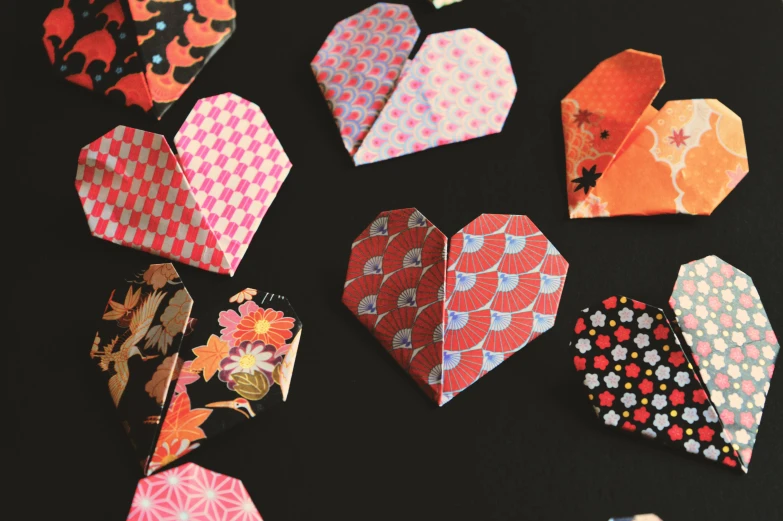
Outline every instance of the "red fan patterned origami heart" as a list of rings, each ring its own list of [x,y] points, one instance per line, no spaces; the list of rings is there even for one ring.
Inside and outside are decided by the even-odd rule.
[[[569,264],[528,217],[515,215],[483,214],[453,236],[448,257],[446,236],[415,208],[381,212],[353,243],[342,301],[372,333],[399,364],[436,403],[443,405],[513,354],[553,326]]]
[[[179,157],[171,149],[163,136],[123,126],[119,126],[82,149],[75,183],[92,233],[97,237],[221,274],[234,274],[264,216],[292,167],[281,145],[258,106],[238,96],[229,93],[199,100],[174,138]]]

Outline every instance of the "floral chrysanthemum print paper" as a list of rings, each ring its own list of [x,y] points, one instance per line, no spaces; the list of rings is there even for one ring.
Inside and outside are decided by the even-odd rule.
[[[737,451],[732,446],[730,436],[709,396],[708,392],[694,370],[662,310],[623,296],[613,296],[581,312],[574,327],[574,338],[570,346],[574,349],[574,363],[598,418],[604,424],[734,468],[745,467]]]
[[[687,343],[693,351],[693,358],[699,368],[701,376],[735,449],[739,451],[746,469],[750,462],[780,346],[768,318],[757,289],[750,276],[714,255],[681,266],[670,302]]]
[[[476,29],[464,29],[428,35],[414,59],[408,58],[419,35],[419,28],[409,8],[400,4],[378,3],[338,23],[334,28],[311,63],[311,67],[339,129],[345,147],[357,165],[371,163],[447,144],[469,140],[501,131],[516,94],[517,87],[508,55],[504,49]]]
[[[538,336],[553,327],[569,264],[526,216],[483,214],[453,236],[448,254],[446,236],[415,208],[382,212],[354,241],[342,301],[426,393],[439,405],[443,405]]]
[[[699,99],[668,101],[659,111],[650,105],[665,82],[661,56],[632,50],[627,50],[603,61],[562,100],[561,105],[566,154],[566,172],[569,214],[571,218],[680,213],[708,216],[748,173],[748,160],[741,118],[715,99]]]
[[[51,62],[58,74],[75,84],[123,101],[127,106],[136,105],[160,118],[191,84],[197,74],[233,33],[235,26],[234,0],[185,0],[176,2],[147,0],[56,0],[63,5],[53,9],[43,23],[44,31],[43,42]]]

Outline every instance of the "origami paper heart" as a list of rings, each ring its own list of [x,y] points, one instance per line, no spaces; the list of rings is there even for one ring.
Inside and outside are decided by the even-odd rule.
[[[163,136],[123,126],[118,127],[82,149],[77,170],[76,185],[91,231],[96,237],[223,274],[234,274],[263,218],[288,174],[292,165],[258,106],[233,94],[225,94],[199,100],[174,139],[181,157],[174,154]]]
[[[662,310],[622,296],[613,296],[596,305],[582,311],[576,323],[574,339],[571,344],[577,352],[573,359],[578,373],[584,374],[584,383],[597,416],[607,425],[651,439],[695,455],[700,454],[712,461],[719,461],[728,466],[745,468],[740,456],[731,444],[730,437],[704,386],[694,371]]]
[[[197,0],[183,3],[170,1],[128,0],[125,6],[118,0],[63,0],[63,5],[52,10],[45,20],[43,42],[53,67],[66,79],[85,88],[113,97],[119,93],[127,106],[136,105],[160,118],[174,101],[178,99],[205,65],[235,30],[234,0]]]
[[[443,405],[528,343],[553,326],[569,264],[526,216],[483,214],[453,236],[447,264],[445,235],[414,208],[382,212],[353,243],[342,301],[372,333],[399,364],[436,403]]]
[[[714,255],[681,266],[670,302],[682,330],[686,342],[694,351],[692,356],[699,369],[703,381],[719,414],[734,449],[739,451],[745,472],[750,462],[780,345],[770,323],[752,278]]]
[[[311,63],[311,68],[333,114],[345,146],[357,166],[500,132],[513,102],[517,88],[508,56],[504,49],[474,28],[429,35],[412,61],[407,59],[419,35],[419,28],[408,7],[395,4],[378,3],[337,24]]]
[[[192,463],[185,464],[139,481],[127,521],[154,521],[166,519],[237,521],[263,521],[243,484],[238,479],[211,471]]]
[[[748,172],[748,161],[741,119],[719,101],[698,99],[667,102],[659,112],[650,105],[664,83],[661,56],[631,50],[627,50],[602,62],[561,101],[561,108],[565,142],[569,213],[571,218],[679,213],[709,215]]]
[[[248,288],[227,299],[204,302],[213,321],[200,322],[194,329],[190,316],[193,301],[172,264],[155,264],[131,277],[111,293],[90,353],[107,382],[110,394],[133,444],[145,474],[149,475],[196,448],[204,441],[256,415],[274,404],[286,400],[301,336],[302,325],[286,297],[267,293],[259,297],[256,290]],[[187,348],[182,345],[184,335],[188,335]]]

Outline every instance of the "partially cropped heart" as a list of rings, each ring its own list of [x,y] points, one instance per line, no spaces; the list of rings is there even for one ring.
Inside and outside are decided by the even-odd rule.
[[[427,37],[413,60],[407,59],[419,35],[419,28],[407,6],[379,3],[337,24],[311,63],[312,69],[332,112],[346,147],[357,165],[375,162],[443,145],[467,140],[500,132],[513,102],[517,87],[508,55],[504,49],[476,29],[466,29],[434,34]]]
[[[436,403],[443,405],[481,377],[554,325],[568,267],[568,263],[528,217],[516,215],[483,214],[453,236],[448,254],[446,236],[415,208],[381,212],[353,243],[342,301],[372,333],[399,364]]]

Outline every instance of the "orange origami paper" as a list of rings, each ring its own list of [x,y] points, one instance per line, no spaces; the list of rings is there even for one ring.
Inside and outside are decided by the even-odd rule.
[[[569,213],[571,218],[579,218],[680,213],[708,216],[748,172],[748,161],[741,119],[726,106],[714,99],[697,99],[666,102],[660,111],[652,107],[651,103],[665,82],[661,56],[629,49],[603,61],[562,100],[561,108],[565,142]]]

